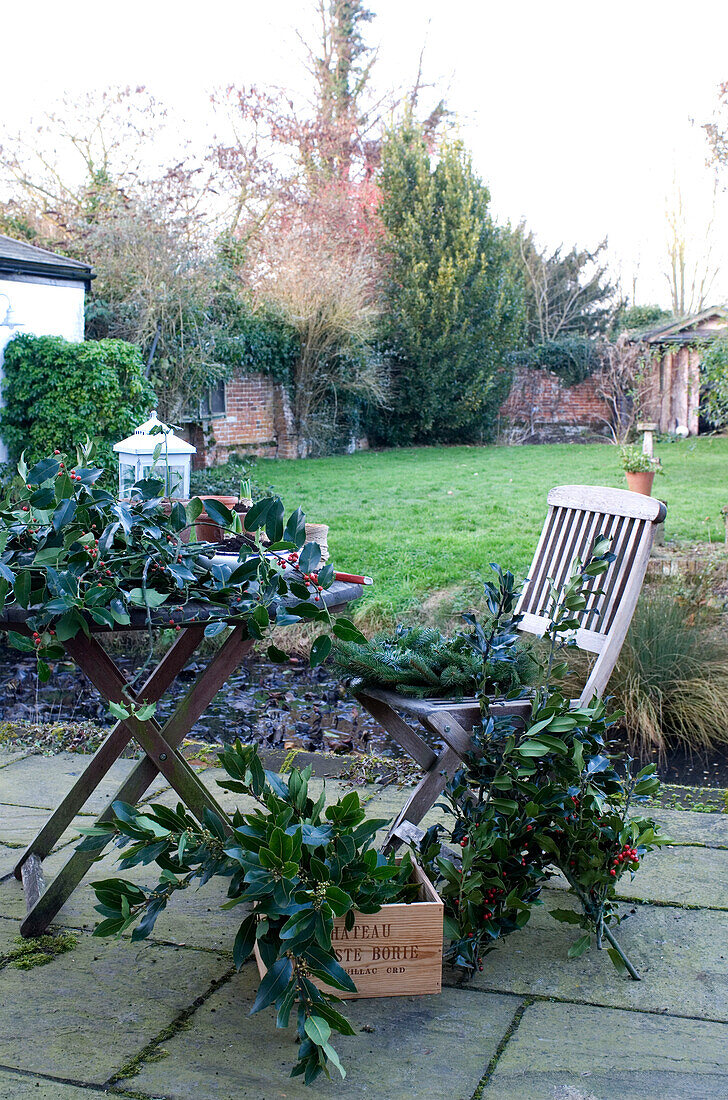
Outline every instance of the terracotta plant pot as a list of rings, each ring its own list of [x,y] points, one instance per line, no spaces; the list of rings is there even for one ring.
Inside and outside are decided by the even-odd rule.
[[[651,496],[652,487],[655,475],[654,471],[627,472],[626,476],[629,490],[644,495]]]
[[[224,536],[224,530],[203,511],[196,522],[196,537],[198,541],[206,541],[214,543],[221,541]],[[227,496],[210,494],[199,495],[199,499],[203,501],[210,499],[217,501],[226,507],[231,511],[235,510],[238,503],[238,498],[234,496]]]

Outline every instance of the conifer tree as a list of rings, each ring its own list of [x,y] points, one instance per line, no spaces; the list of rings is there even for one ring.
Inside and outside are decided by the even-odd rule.
[[[457,139],[445,139],[433,157],[423,128],[410,116],[386,135],[382,153],[380,212],[386,232],[384,248],[388,269],[383,335],[393,374],[390,412],[373,414],[372,434],[387,443],[475,441],[487,439],[492,431],[497,410],[509,387],[504,354],[518,343],[522,326],[521,290],[509,262],[507,236],[495,224],[489,212],[490,193],[474,172],[468,153]]]

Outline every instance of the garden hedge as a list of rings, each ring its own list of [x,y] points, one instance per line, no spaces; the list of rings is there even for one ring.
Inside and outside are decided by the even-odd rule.
[[[105,466],[112,462],[111,444],[127,436],[139,422],[144,420],[156,403],[153,389],[145,378],[141,349],[117,338],[76,343],[54,336],[18,335],[6,346],[4,360],[3,407],[0,413],[0,433],[8,448],[11,460],[17,460],[23,450],[29,463],[56,449],[73,452],[76,444],[88,435],[97,437],[102,444],[100,459]]]

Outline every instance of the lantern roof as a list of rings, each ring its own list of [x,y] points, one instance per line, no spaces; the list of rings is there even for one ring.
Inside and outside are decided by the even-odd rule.
[[[121,441],[114,444],[112,449],[117,453],[122,452],[137,455],[152,455],[158,444],[165,438],[165,452],[170,455],[187,455],[196,453],[196,448],[185,440],[174,434],[171,428],[159,421],[156,410],[151,413],[150,419],[137,427],[132,435]]]

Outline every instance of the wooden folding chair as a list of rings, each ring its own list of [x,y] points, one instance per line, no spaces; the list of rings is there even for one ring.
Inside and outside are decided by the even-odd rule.
[[[590,601],[587,609],[580,613],[581,626],[575,633],[575,646],[597,657],[578,702],[580,706],[604,692],[621,650],[641,589],[657,525],[665,520],[666,508],[660,501],[628,491],[601,487],[571,485],[554,488],[547,494],[548,514],[519,602],[520,630],[541,637],[548,626],[549,579],[558,587],[564,582],[575,559],[585,560],[599,534],[609,538],[615,558],[606,573],[592,582],[591,587],[603,589],[604,595]],[[421,833],[416,827],[435,802],[471,747],[471,731],[481,715],[477,699],[443,700],[411,700],[392,691],[360,687],[355,696],[389,734],[424,770],[424,775],[393,824],[384,845],[394,849],[403,841],[416,840]],[[490,711],[496,715],[509,715],[525,720],[531,711],[531,699],[494,699]],[[424,729],[445,744],[437,750],[407,724],[398,711],[418,720]]]

